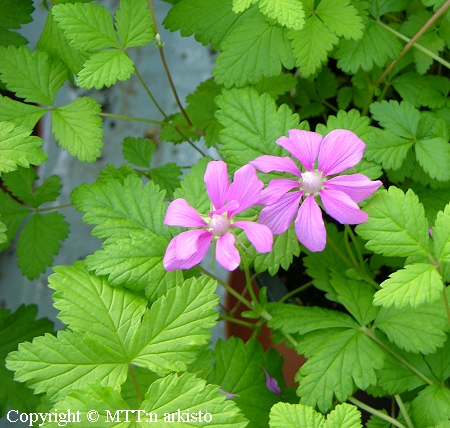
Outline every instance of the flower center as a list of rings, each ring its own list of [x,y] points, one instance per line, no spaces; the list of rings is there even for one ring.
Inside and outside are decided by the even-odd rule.
[[[318,192],[322,187],[323,180],[322,173],[317,171],[307,171],[303,173],[302,172],[302,176],[300,180],[302,189],[307,193],[311,193],[314,194]]]
[[[221,236],[228,232],[230,228],[230,221],[227,217],[227,213],[222,213],[224,214],[213,214],[209,222],[209,226],[208,231],[212,233],[213,235],[217,236]]]

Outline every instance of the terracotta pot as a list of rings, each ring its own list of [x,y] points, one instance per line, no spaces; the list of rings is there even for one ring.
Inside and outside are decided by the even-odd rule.
[[[278,344],[274,344],[270,337],[272,330],[264,325],[258,338],[265,351],[271,347],[276,349],[284,356],[283,374],[287,386],[297,386],[294,377],[301,365],[306,361],[304,357],[299,355],[292,349],[285,346],[284,343]],[[226,322],[226,337],[235,336],[240,337],[245,342],[249,340],[253,332],[251,328],[231,322]],[[249,309],[235,299],[235,297],[227,292],[225,306],[228,312],[237,305],[237,309],[233,316],[236,318],[252,323],[256,323],[256,321],[248,318],[242,318],[241,313]],[[244,272],[238,269],[230,273],[229,280],[229,285],[241,294],[243,293],[246,284]],[[259,289],[256,284],[252,284],[256,295],[259,296]],[[249,300],[251,299],[247,290],[244,296]]]

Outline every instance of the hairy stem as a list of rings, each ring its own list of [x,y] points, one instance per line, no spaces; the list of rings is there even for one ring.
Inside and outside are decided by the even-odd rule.
[[[417,44],[416,42],[430,27],[446,10],[450,5],[450,0],[447,0],[424,25],[416,34],[413,38],[409,39],[391,28],[387,25],[378,20],[377,23],[390,31],[407,42],[402,51],[397,59],[393,60],[389,66],[385,70],[375,83],[375,86],[379,86],[379,85],[398,62],[408,51],[412,46],[420,50],[428,55],[435,60],[446,66],[448,68],[450,68],[450,63],[449,63],[422,46]]]
[[[408,413],[401,398],[399,394],[395,394],[395,399],[400,410],[405,419],[408,428],[414,428],[414,425],[413,425]]]
[[[140,407],[142,403],[142,394],[140,390],[139,385],[136,378],[134,370],[131,364],[129,362],[128,365],[128,370],[136,392],[136,396],[137,402],[138,407]]]
[[[35,212],[42,212],[58,210],[64,208],[73,207],[76,205],[72,203],[67,203],[69,204],[66,204],[55,206],[43,208],[37,208],[36,207]]]
[[[303,291],[313,285],[313,280],[310,281],[295,289],[289,292],[282,297],[279,301],[279,303],[281,303],[285,302],[290,298]]]

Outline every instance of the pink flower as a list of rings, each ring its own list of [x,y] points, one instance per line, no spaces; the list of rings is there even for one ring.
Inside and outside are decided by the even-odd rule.
[[[372,181],[364,175],[356,174],[331,177],[356,165],[362,158],[366,144],[349,130],[333,130],[324,138],[318,133],[294,129],[289,131],[289,138],[284,137],[278,138],[277,143],[289,152],[305,168],[303,173],[291,158],[265,155],[259,157],[250,163],[265,174],[272,171],[286,172],[294,175],[295,179],[282,178],[272,180],[263,192],[260,203],[267,205],[260,213],[259,221],[269,227],[275,235],[285,232],[296,216],[294,225],[297,238],[308,249],[314,252],[324,250],[326,243],[326,231],[319,206],[316,199],[320,199],[324,210],[332,217],[342,224],[357,224],[365,222],[368,218],[367,214],[359,209],[357,204],[374,193],[382,183],[378,180]]]
[[[273,240],[272,232],[267,226],[250,221],[239,221],[234,218],[235,215],[258,203],[260,199],[263,183],[258,178],[254,167],[246,164],[235,172],[233,184],[229,184],[227,165],[222,161],[213,161],[208,164],[204,177],[207,192],[212,203],[212,210],[206,215],[201,215],[183,199],[176,199],[169,205],[165,219],[165,224],[173,226],[192,227],[197,228],[183,232],[171,240],[165,254],[163,262],[165,270],[188,269],[199,263],[205,256],[210,244],[214,240],[216,244],[216,259],[222,266],[231,271],[237,268],[240,262],[240,255],[235,246],[235,237],[231,229],[236,227],[244,230],[249,240],[260,253],[271,252]]]

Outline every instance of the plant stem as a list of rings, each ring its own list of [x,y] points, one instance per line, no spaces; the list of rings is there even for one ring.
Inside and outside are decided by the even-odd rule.
[[[446,290],[446,286],[444,283],[443,288],[443,298],[449,324],[450,324],[450,309],[449,302],[447,296]]]
[[[241,256],[241,260],[243,261],[246,280],[247,288],[251,297],[253,306],[252,308],[258,310],[261,306],[257,298],[253,288],[252,281],[250,273],[247,259],[244,251],[241,251],[239,248],[239,252]]]
[[[399,394],[395,394],[395,399],[400,410],[405,419],[408,428],[414,428],[414,425],[413,425],[408,413],[401,398]]]
[[[171,88],[173,94],[177,104],[182,114],[186,120],[190,127],[192,123],[181,103],[171,76],[171,74],[166,61],[164,52],[163,48],[163,44],[160,39],[157,22],[152,2],[152,0],[148,0],[148,3],[152,18],[155,33],[156,33],[157,46],[160,54],[161,60]]]
[[[42,212],[49,211],[58,210],[62,208],[74,207],[75,205],[76,204],[68,203],[70,204],[65,204],[57,206],[48,207],[44,208],[37,208],[36,207],[35,212]]]
[[[362,409],[396,426],[400,428],[406,428],[405,425],[404,425],[395,419],[385,414],[380,411],[373,408],[365,404],[352,396],[351,396],[347,398],[348,401]]]
[[[329,236],[327,233],[326,241],[331,245],[334,250],[343,261],[351,268],[355,268],[355,267],[352,263],[339,248]]]
[[[344,242],[347,252],[348,256],[349,255],[355,269],[360,273],[361,273],[361,269],[354,255],[352,250],[351,250],[348,238],[349,234],[349,226],[345,224],[344,235]]]
[[[391,28],[387,25],[378,20],[377,23],[393,33],[407,42],[402,51],[397,59],[393,60],[389,66],[385,70],[375,83],[375,86],[379,86],[379,85],[387,75],[412,46],[413,46],[425,53],[448,68],[450,68],[450,63],[442,59],[437,55],[420,45],[415,43],[429,28],[446,10],[450,5],[450,0],[447,0],[424,25],[416,34],[413,38],[409,39]]]
[[[128,363],[128,369],[136,392],[136,396],[138,407],[140,407],[142,403],[142,394],[140,390],[139,385],[137,381],[137,379],[135,375],[134,370],[130,363]]]
[[[119,119],[123,120],[127,120],[141,122],[149,123],[158,125],[163,126],[167,126],[171,124],[167,122],[165,122],[152,120],[150,119],[138,118],[130,116],[121,115],[106,113],[100,113],[99,115],[103,117],[107,117]]]
[[[257,329],[258,325],[256,324],[247,322],[233,317],[228,315],[229,314],[221,314],[220,317],[224,320],[237,324],[244,326],[253,330]]]
[[[281,303],[285,302],[290,298],[295,295],[303,291],[313,285],[313,280],[310,281],[284,295],[278,302]]]

